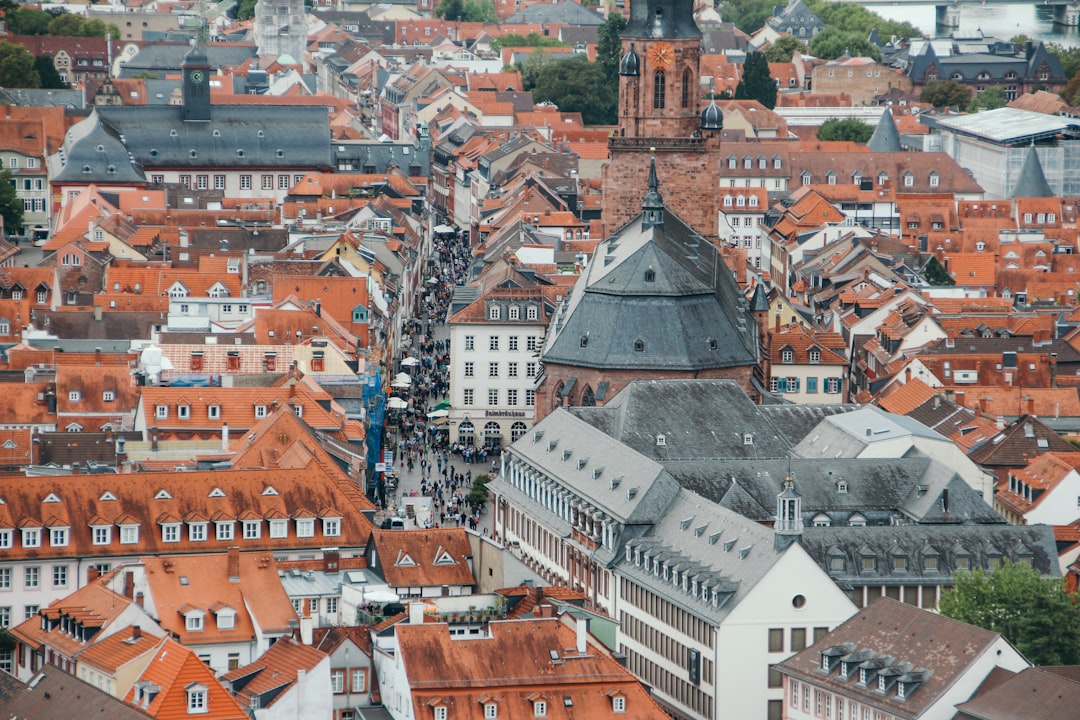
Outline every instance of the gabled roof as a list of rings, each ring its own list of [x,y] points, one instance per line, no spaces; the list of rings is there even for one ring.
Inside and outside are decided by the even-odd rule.
[[[961,679],[986,652],[1003,640],[998,634],[887,598],[882,598],[825,636],[822,640],[779,664],[781,672],[836,692],[846,698],[862,700],[902,717],[918,717]],[[838,668],[827,674],[817,672],[822,666],[822,649],[842,646],[846,648],[845,656],[859,649],[867,650],[869,657],[890,659],[883,667],[905,667],[905,673],[919,673],[918,685],[901,701],[893,694],[876,693],[874,688],[858,688],[853,680],[840,678]],[[1022,662],[1017,654],[1010,662]]]
[[[1075,447],[1065,440],[1035,417],[1030,415],[1023,415],[1008,427],[969,453],[969,458],[976,463],[988,467],[1012,467],[1019,468],[1027,465],[1032,458],[1047,452],[1058,452],[1067,453],[1075,451]]]
[[[186,720],[191,717],[188,708],[188,690],[194,685],[206,689],[206,712],[197,716],[209,720],[248,720],[248,716],[242,708],[220,683],[209,666],[200,659],[193,650],[172,639],[167,639],[125,695],[124,700],[127,705],[142,708],[158,720]],[[146,691],[156,689],[156,693]]]
[[[107,718],[111,720],[146,720],[155,717],[128,704],[50,664],[43,667],[28,684],[24,684],[8,673],[0,673],[0,704],[6,717],[39,720],[70,720],[74,718]]]
[[[292,637],[286,637],[275,643],[253,663],[228,672],[220,678],[229,685],[233,693],[245,706],[265,708],[270,707],[288,691],[297,681],[299,671],[312,672],[318,664],[328,660],[328,654],[314,647],[299,643]]]
[[[997,684],[986,689],[986,684],[971,699],[956,706],[958,720],[1073,720],[1080,705],[1080,683],[1072,672],[1065,672],[1071,668],[1033,667],[1025,669],[1011,677],[999,678]]]
[[[475,582],[468,560],[472,552],[464,527],[415,530],[373,530],[371,542],[379,557],[378,568],[389,586],[399,587],[473,586]]]

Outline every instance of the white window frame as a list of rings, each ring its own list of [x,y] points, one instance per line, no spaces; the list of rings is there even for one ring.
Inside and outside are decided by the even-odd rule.
[[[296,524],[296,536],[299,538],[313,538],[315,535],[315,522],[313,518],[298,518],[295,520]]]
[[[268,521],[269,523],[269,537],[273,539],[280,539],[288,537],[288,521],[284,519],[272,519]]]

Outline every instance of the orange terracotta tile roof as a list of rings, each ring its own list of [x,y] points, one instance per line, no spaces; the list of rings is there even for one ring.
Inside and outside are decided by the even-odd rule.
[[[902,384],[896,383],[892,385],[887,393],[874,400],[877,405],[888,412],[901,415],[906,415],[917,408],[937,394],[936,390],[917,378],[913,378]]]
[[[145,426],[163,429],[193,431],[209,431],[211,437],[220,437],[222,424],[227,424],[232,432],[250,429],[262,418],[258,415],[260,406],[264,417],[272,413],[278,408],[293,408],[298,405],[302,408],[303,420],[308,426],[319,429],[336,430],[341,428],[345,420],[345,410],[337,405],[325,391],[305,383],[286,387],[180,387],[148,386],[140,388],[138,417],[145,418]],[[188,417],[180,417],[181,406],[187,408]],[[164,418],[157,407],[166,407]]]
[[[238,685],[242,682],[242,689],[236,693],[236,698],[246,706],[253,706],[252,701],[268,693],[273,693],[272,698],[268,703],[259,707],[274,707],[274,702],[281,698],[295,684],[300,670],[310,673],[322,662],[329,663],[329,655],[314,647],[298,643],[291,637],[280,639],[253,663],[228,672],[221,677],[223,681]]]
[[[127,664],[136,660],[148,653],[156,653],[165,640],[165,634],[158,635],[152,634],[156,628],[144,628],[140,626],[137,636],[133,629],[121,630],[89,646],[78,657],[79,663],[113,675]]]
[[[486,704],[497,703],[500,719],[525,720],[535,717],[532,700],[539,697],[570,698],[569,702],[548,701],[546,717],[561,720],[576,717],[609,717],[612,713],[612,696],[622,695],[628,715],[643,720],[660,720],[667,717],[635,678],[592,642],[582,656],[576,652],[575,632],[556,618],[497,621],[488,624],[489,637],[454,639],[445,623],[399,624],[395,627],[399,656],[412,690],[413,714],[421,718],[434,707],[446,706],[448,715],[463,720],[482,720]]]
[[[158,720],[190,720],[187,692],[190,686],[199,685],[206,688],[206,712],[196,716],[208,720],[249,720],[248,715],[214,675],[213,671],[190,649],[174,640],[170,639],[165,641],[153,658],[137,679],[160,689],[144,707],[142,699],[136,694],[143,685],[133,685],[123,699],[126,703],[142,707]]]
[[[379,560],[376,570],[380,572],[391,587],[473,586],[475,582],[467,559],[472,553],[465,528],[418,529],[416,530],[373,530],[371,541],[376,549]]]
[[[54,602],[29,619],[12,628],[11,633],[21,641],[36,649],[47,646],[73,659],[88,646],[59,624],[48,624],[43,629],[41,615],[55,620],[62,616],[77,617],[84,627],[102,632],[111,632],[113,623],[117,621],[134,602],[114,592],[100,583],[92,583],[77,590],[66,597]]]
[[[145,567],[148,597],[153,603],[157,618],[162,627],[186,646],[253,641],[258,637],[270,634],[286,634],[297,621],[295,611],[281,583],[271,554],[261,551],[239,553],[239,581],[232,581],[228,552],[200,555],[174,555],[166,557],[144,557],[139,560]],[[188,630],[184,613],[194,609],[205,613],[202,630]],[[226,606],[236,612],[232,627],[217,625],[215,613]]]

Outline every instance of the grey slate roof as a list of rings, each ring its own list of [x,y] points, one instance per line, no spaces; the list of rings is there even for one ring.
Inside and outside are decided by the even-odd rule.
[[[85,109],[85,98],[82,90],[52,89],[30,89],[0,88],[0,102],[17,106],[31,106],[52,107],[59,106],[72,109]]]
[[[640,214],[597,247],[593,260],[574,286],[557,315],[542,352],[543,362],[595,368],[659,369],[688,371],[754,365],[757,361],[757,329],[744,298],[714,245],[695,234],[676,214],[664,209],[662,225],[648,225]]]
[[[598,26],[604,24],[604,18],[598,13],[574,2],[560,2],[552,4],[536,4],[527,6],[505,20],[506,23],[536,23],[563,24],[579,26],[593,25]]]
[[[663,518],[648,535],[627,541],[627,549],[633,553],[632,559],[621,558],[616,569],[617,574],[630,577],[635,583],[650,588],[660,596],[672,598],[681,606],[714,623],[722,621],[773,567],[785,551],[776,551],[772,530],[686,491],[681,491],[671,504]],[[696,580],[718,594],[716,603],[692,594],[689,581],[686,590],[674,583],[675,572],[688,575],[690,582]],[[653,572],[652,559],[661,561],[669,567],[668,579]]]
[[[331,168],[328,109],[317,106],[288,106],[271,108],[241,105],[213,105],[210,122],[183,122],[181,106],[122,106],[97,108],[94,113],[115,138],[122,137],[127,150],[142,167],[202,168],[221,167],[278,168],[282,167]],[[83,141],[79,141],[79,153],[86,152]]]
[[[1031,145],[1026,153],[1020,173],[1009,197],[1017,198],[1053,197],[1054,193],[1045,177],[1035,146]]]
[[[39,679],[33,685],[23,683],[6,673],[0,673],[0,705],[6,718],[23,718],[37,720],[69,720],[73,718],[108,718],[112,720],[148,720],[155,717],[100,690],[49,663],[41,669]]]
[[[104,122],[96,108],[88,118],[72,126],[65,135],[61,155],[63,167],[53,178],[54,182],[66,182],[89,183],[97,182],[116,183],[143,183],[147,181],[141,169],[132,159],[127,149],[113,128]]]
[[[886,108],[866,146],[873,152],[898,152],[902,151],[899,132],[896,126],[890,109]]]
[[[1019,526],[1005,524],[1001,525],[914,525],[883,527],[809,527],[804,529],[801,544],[835,581],[860,585],[933,584],[952,585],[952,572],[962,569],[960,557],[970,557],[970,569],[989,568],[990,558],[997,556],[1016,562],[1030,561],[1034,568],[1046,576],[1060,576],[1052,527],[1044,525]],[[874,571],[863,571],[861,559],[865,555],[878,559]],[[894,570],[891,558],[902,555],[908,558],[905,570]],[[926,558],[939,557],[937,571],[928,566]],[[844,558],[844,566],[830,563],[830,557]]]
[[[386,174],[390,166],[395,166],[410,176],[430,177],[431,154],[417,149],[412,143],[391,143],[346,141],[334,141],[332,149],[333,162],[336,166],[339,162],[352,163],[355,172],[366,172],[365,168],[374,167],[373,174]]]
[[[830,417],[814,429],[814,435],[798,444],[794,452],[801,457],[820,457],[826,453],[829,458],[854,458],[872,444],[892,441],[905,436],[912,436],[951,444],[947,438],[906,416],[890,414],[874,406],[864,406],[855,411]]]
[[[185,58],[192,46],[186,43],[162,43],[144,46],[136,55],[121,66],[119,77],[130,78],[147,71],[162,74],[166,72],[179,72]],[[241,65],[256,56],[256,47],[252,45],[240,45],[236,44],[220,45],[211,44],[204,47],[206,61],[213,68]]]
[[[620,35],[624,38],[651,38],[655,39],[700,38],[702,34],[693,17],[693,0],[646,0],[643,2],[631,3],[631,15],[627,26]]]

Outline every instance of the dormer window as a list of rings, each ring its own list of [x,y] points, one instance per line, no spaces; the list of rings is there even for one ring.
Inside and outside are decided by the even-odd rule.
[[[753,437],[752,433],[743,433],[743,446],[749,446],[753,445]]]
[[[185,616],[185,630],[189,632],[201,632],[204,628],[204,614],[202,611],[195,609],[191,609]]]
[[[508,319],[516,321],[520,319],[520,309],[517,305],[513,305],[508,308]]]
[[[540,700],[533,701],[534,718],[543,718],[547,716],[547,705],[546,701]]]
[[[207,687],[200,684],[194,683],[185,687],[187,702],[187,710],[188,714],[204,714],[208,712]]]
[[[617,713],[626,713],[626,697],[621,695],[612,696],[612,712]]]
[[[499,305],[492,305],[489,309],[489,320],[499,320],[501,316],[501,311]]]
[[[789,348],[786,348],[781,351],[781,359],[782,363],[787,364],[792,364],[794,361],[794,354],[793,350]]]
[[[905,683],[901,682],[898,682],[897,687],[897,698],[901,700],[905,700]]]
[[[656,277],[655,272],[652,268],[648,268],[650,269],[645,270],[644,277],[645,282],[654,282]]]
[[[821,665],[820,669],[824,672],[828,673],[830,670],[830,660],[829,656],[823,653],[821,656]]]
[[[841,679],[847,679],[849,672],[849,663],[843,660],[840,664],[840,672],[839,672]]]
[[[485,703],[484,708],[484,716],[485,720],[496,720],[498,716],[498,709],[496,703]]]
[[[859,673],[859,684],[866,685],[868,681],[869,673],[866,668],[860,668]]]
[[[232,607],[224,606],[216,611],[216,624],[218,629],[227,630],[235,628],[236,611]]]
[[[809,351],[809,360],[810,364],[820,364],[821,358],[821,353],[820,349],[814,348]]]
[[[434,720],[447,720],[447,707],[442,705],[433,708],[434,713]]]

